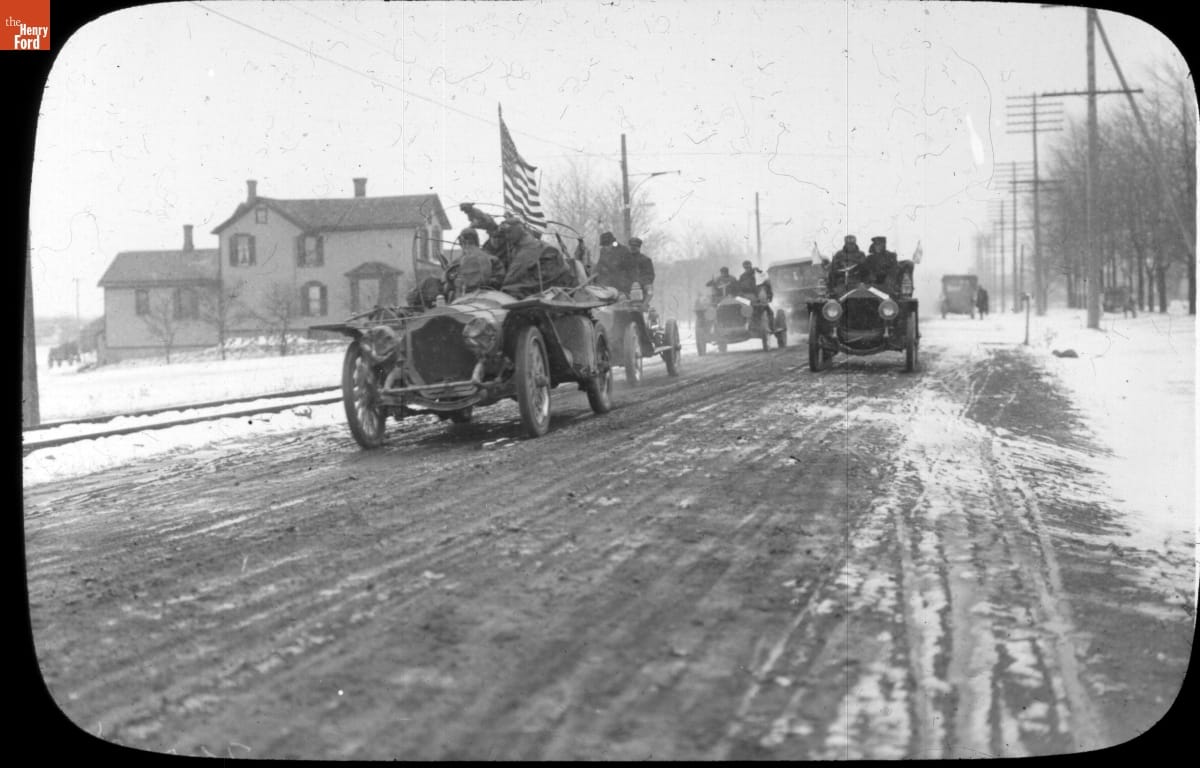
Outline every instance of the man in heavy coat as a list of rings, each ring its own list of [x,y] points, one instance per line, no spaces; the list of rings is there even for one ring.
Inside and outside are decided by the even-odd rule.
[[[507,216],[498,230],[508,247],[509,262],[501,290],[518,299],[530,296],[550,287],[574,287],[576,283],[575,275],[568,266],[564,257],[557,249],[542,242],[529,233],[523,221],[513,216]]]

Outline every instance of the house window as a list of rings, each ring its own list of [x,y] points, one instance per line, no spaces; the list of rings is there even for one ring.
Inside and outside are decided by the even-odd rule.
[[[264,224],[268,223],[268,208],[264,205],[258,205],[255,210],[255,221],[259,224]]]
[[[439,259],[442,253],[442,232],[439,226],[434,226],[432,232],[432,237],[431,241],[432,251],[431,257],[436,260]]]
[[[301,287],[301,312],[304,316],[317,317],[326,316],[328,312],[327,289],[323,284],[316,282],[310,282]]]
[[[255,251],[255,236],[244,234],[235,234],[230,238],[229,257],[231,266],[250,266],[256,264]]]
[[[418,258],[425,260],[430,259],[429,248],[429,231],[423,227],[419,227],[414,234],[415,240],[414,247],[414,251]]]
[[[318,267],[324,265],[323,250],[324,239],[323,235],[304,235],[297,239],[297,265],[301,267]]]
[[[181,320],[196,319],[199,317],[199,295],[193,288],[176,288],[174,294],[173,300],[174,308],[174,317]]]
[[[141,316],[145,316],[150,314],[150,306],[149,291],[146,289],[135,289],[135,307],[136,315]]]

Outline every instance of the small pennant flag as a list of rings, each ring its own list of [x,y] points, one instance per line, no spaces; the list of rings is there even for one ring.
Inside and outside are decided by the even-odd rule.
[[[499,119],[501,138],[502,160],[503,200],[505,210],[521,218],[533,233],[540,235],[546,231],[547,223],[540,204],[538,185],[535,175],[537,168],[529,164],[521,157],[503,120],[501,112]]]
[[[923,254],[922,246],[919,240],[913,255],[912,260],[914,264],[920,264]]]
[[[811,261],[814,263],[819,263],[823,261],[823,257],[820,253],[819,248],[816,241],[814,241],[811,256]]]

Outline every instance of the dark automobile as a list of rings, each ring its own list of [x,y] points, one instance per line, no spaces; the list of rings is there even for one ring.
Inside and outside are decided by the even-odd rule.
[[[975,275],[965,274],[963,275],[943,275],[942,280],[941,315],[944,319],[949,314],[969,314],[972,319],[975,317],[978,280]]]
[[[48,356],[48,364],[52,368],[59,364],[68,365],[81,362],[81,356],[79,350],[79,346],[77,342],[72,341],[59,344],[51,349]]]
[[[756,338],[761,340],[763,351],[769,349],[769,339],[773,334],[779,347],[786,347],[787,329],[786,313],[781,309],[775,312],[771,306],[771,288],[768,282],[759,285],[755,296],[749,297],[732,292],[720,293],[714,292],[709,298],[701,297],[695,307],[695,321],[697,352],[702,356],[706,354],[708,344],[715,344],[719,352],[725,352],[728,344],[737,343]]]
[[[918,353],[919,343],[918,300],[913,297],[913,261],[899,261],[879,282],[868,282],[863,265],[855,264],[841,270],[831,270],[824,296],[807,303],[810,315],[809,334],[809,362],[811,371],[823,370],[837,353],[861,356],[892,350],[905,352],[905,371],[915,371],[919,368]]]
[[[810,258],[785,261],[773,264],[766,270],[773,289],[775,302],[780,305],[786,315],[788,327],[800,332],[807,331],[809,316],[807,304],[820,295],[820,286],[824,278],[828,263]]]
[[[551,288],[521,301],[500,291],[485,289],[467,293],[444,305],[380,307],[339,324],[312,327],[318,331],[337,331],[351,338],[343,364],[343,396],[349,428],[355,440],[366,449],[379,446],[384,440],[386,419],[431,412],[455,422],[468,422],[475,408],[511,398],[518,402],[522,428],[528,436],[537,437],[549,430],[551,388],[570,382],[585,392],[595,414],[611,410],[612,366],[607,336],[592,311],[617,299],[614,291],[591,286],[575,289]]]
[[[1124,316],[1137,316],[1137,306],[1131,290],[1126,287],[1105,288],[1102,295],[1102,307],[1104,312],[1122,312]]]
[[[657,313],[646,304],[640,285],[634,282],[628,296],[622,295],[618,301],[597,310],[597,315],[610,340],[613,364],[623,366],[627,383],[636,384],[642,380],[644,358],[654,355],[660,355],[665,363],[668,376],[677,377],[680,371],[681,345],[677,322],[671,319],[662,324]]]

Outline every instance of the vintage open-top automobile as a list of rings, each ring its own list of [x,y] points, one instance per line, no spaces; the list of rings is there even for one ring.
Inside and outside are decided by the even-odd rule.
[[[364,448],[375,448],[384,442],[386,419],[431,412],[456,422],[470,421],[475,406],[486,406],[507,398],[518,401],[522,429],[532,438],[549,430],[551,388],[571,382],[586,392],[592,411],[603,414],[611,410],[612,372],[608,339],[591,311],[616,300],[612,290],[589,286],[576,289],[551,288],[521,301],[495,289],[469,292],[440,307],[379,307],[339,324],[314,326],[313,330],[339,332],[351,338],[343,365],[343,396],[349,428],[355,440]]]
[[[760,338],[763,351],[769,350],[769,339],[773,334],[779,347],[786,347],[787,329],[787,319],[784,310],[773,311],[770,302],[770,287],[764,283],[758,287],[757,295],[751,297],[730,293],[699,298],[695,307],[695,321],[697,353],[702,356],[706,354],[708,344],[715,344],[719,352],[725,352],[728,344],[738,343],[755,338]]]
[[[828,282],[821,297],[807,302],[810,315],[809,332],[809,365],[813,372],[824,370],[837,353],[859,356],[870,355],[889,350],[905,352],[905,371],[917,371],[919,342],[918,300],[913,297],[913,262],[906,260],[897,263],[884,278],[871,283],[863,264],[851,265],[837,272]]]
[[[598,318],[607,331],[612,353],[613,364],[624,367],[626,382],[637,385],[643,379],[643,359],[657,354],[661,356],[665,364],[668,376],[674,377],[680,374],[681,344],[677,322],[671,318],[661,325],[657,314],[649,307],[639,284],[634,283],[628,296],[622,295],[620,300],[597,310]]]

